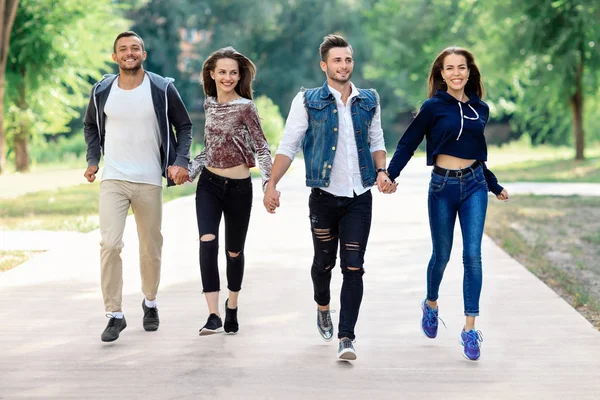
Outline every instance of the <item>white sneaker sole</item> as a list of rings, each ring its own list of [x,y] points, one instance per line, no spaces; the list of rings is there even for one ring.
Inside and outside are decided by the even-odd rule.
[[[478,361],[481,357],[481,353],[480,356],[476,359],[472,359],[468,357],[464,350],[464,343],[461,336],[459,336],[459,343],[463,348],[463,349],[462,353],[465,358],[470,361]]]
[[[206,336],[221,333],[225,332],[224,331],[222,327],[215,330],[208,329],[204,328],[199,331],[199,336]]]
[[[321,334],[319,330],[319,334],[322,339],[326,342],[330,342],[333,338],[333,333],[331,337],[327,338],[322,335]]]
[[[345,349],[337,355],[338,359],[342,360],[346,360],[350,361],[358,359],[355,351],[350,349]]]

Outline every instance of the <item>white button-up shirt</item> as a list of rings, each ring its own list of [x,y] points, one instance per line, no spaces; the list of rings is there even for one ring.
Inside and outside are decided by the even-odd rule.
[[[358,89],[351,83],[352,91],[345,106],[341,99],[341,93],[332,87],[328,86],[336,101],[339,125],[338,130],[338,141],[336,147],[333,165],[331,170],[329,186],[320,188],[336,196],[351,197],[362,194],[370,189],[363,187],[359,166],[357,149],[351,113],[352,98],[359,95]],[[293,100],[286,123],[282,139],[277,150],[277,154],[282,154],[293,160],[300,150],[302,142],[309,125],[308,115],[304,103],[304,92],[299,92]],[[369,128],[370,146],[371,153],[378,151],[385,151],[384,137],[381,125],[380,105],[378,104]]]

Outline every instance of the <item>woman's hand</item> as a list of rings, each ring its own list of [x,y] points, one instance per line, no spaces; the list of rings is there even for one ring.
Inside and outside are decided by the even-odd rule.
[[[508,201],[509,199],[509,195],[506,189],[503,189],[501,193],[497,195],[496,196],[498,200]]]

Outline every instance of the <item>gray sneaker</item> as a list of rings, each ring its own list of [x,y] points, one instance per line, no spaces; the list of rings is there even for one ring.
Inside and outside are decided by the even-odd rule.
[[[319,333],[325,341],[331,341],[333,337],[333,326],[331,318],[331,310],[322,311],[317,309],[317,326]]]
[[[356,360],[357,356],[352,342],[349,338],[342,338],[339,343],[338,351],[337,355],[338,359],[343,360]]]

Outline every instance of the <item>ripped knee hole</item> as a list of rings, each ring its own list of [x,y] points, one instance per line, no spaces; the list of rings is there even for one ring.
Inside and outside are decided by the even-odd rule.
[[[333,240],[334,238],[331,234],[329,229],[313,228],[313,231],[315,235],[320,241],[325,242]]]
[[[200,241],[206,242],[215,240],[216,236],[213,234],[205,234],[200,237]]]

